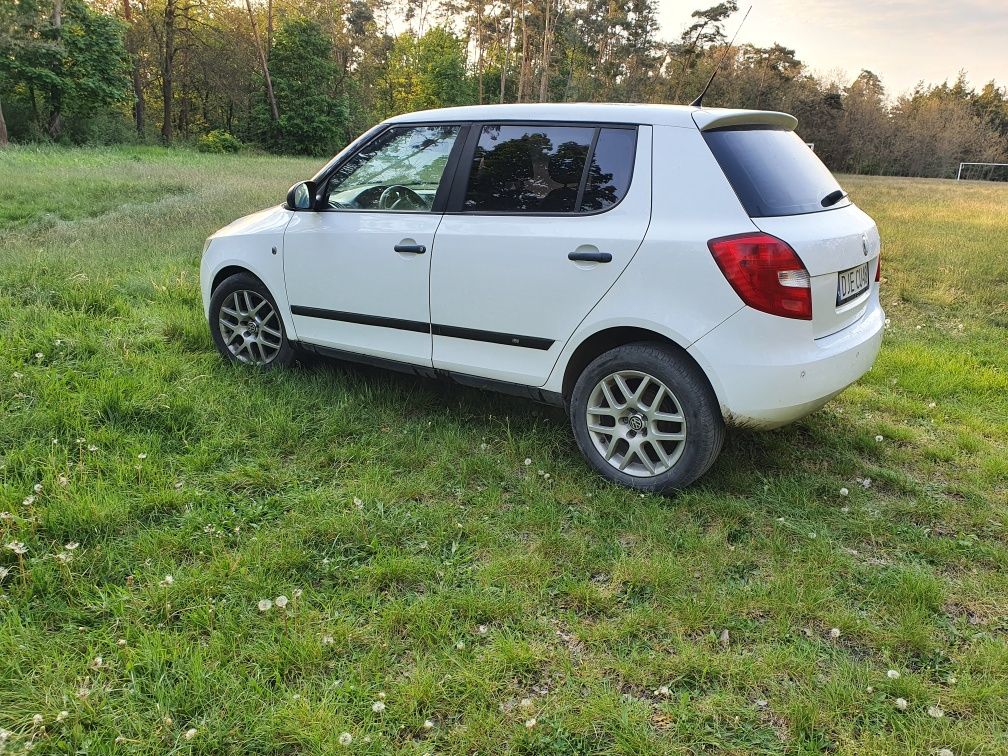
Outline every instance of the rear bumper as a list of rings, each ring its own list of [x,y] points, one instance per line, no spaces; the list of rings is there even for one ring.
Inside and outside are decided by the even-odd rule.
[[[876,288],[864,315],[852,325],[833,335],[813,340],[811,323],[771,316],[745,307],[692,345],[689,350],[710,378],[727,422],[734,425],[761,428],[774,428],[796,420],[816,410],[868,371],[879,353],[886,317],[879,303]]]

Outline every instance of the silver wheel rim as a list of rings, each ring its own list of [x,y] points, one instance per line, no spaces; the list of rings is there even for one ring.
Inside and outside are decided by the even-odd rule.
[[[686,442],[686,421],[682,405],[670,389],[655,377],[640,371],[624,370],[610,374],[598,382],[589,397],[586,415],[587,429],[597,451],[610,466],[626,474],[636,477],[652,477],[670,470],[681,457]]]
[[[279,353],[283,343],[282,326],[277,312],[266,298],[253,290],[239,290],[230,294],[221,305],[219,313],[219,328],[221,336],[231,355],[238,361],[249,364],[265,365],[271,362]]]

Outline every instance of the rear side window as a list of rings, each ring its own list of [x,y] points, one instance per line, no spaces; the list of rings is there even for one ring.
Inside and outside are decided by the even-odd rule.
[[[810,148],[792,131],[762,128],[716,129],[703,132],[703,136],[750,218],[795,215],[830,210],[848,205],[850,200],[844,199],[823,205],[823,200],[840,189],[838,182]]]
[[[627,190],[633,163],[636,134],[634,129],[598,128],[587,126],[551,126],[495,124],[482,127],[474,154],[463,206],[463,211],[476,212],[567,214],[604,210],[619,202]]]

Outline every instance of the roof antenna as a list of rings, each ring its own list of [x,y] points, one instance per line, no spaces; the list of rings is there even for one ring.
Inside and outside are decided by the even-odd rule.
[[[698,97],[690,103],[690,107],[702,107],[703,99],[725,60],[737,36],[749,14],[752,8],[751,4],[745,14],[738,28],[735,33],[707,83]]]

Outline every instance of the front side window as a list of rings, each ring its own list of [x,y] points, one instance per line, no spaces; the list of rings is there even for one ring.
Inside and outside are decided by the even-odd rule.
[[[634,159],[636,140],[636,129],[600,128],[589,126],[563,126],[494,124],[482,127],[470,171],[463,210],[473,212],[568,214],[604,210],[616,204],[627,191]]]
[[[341,209],[427,212],[431,209],[451,151],[459,132],[458,125],[435,125],[429,126],[396,127],[385,131],[339,168],[328,180],[324,194],[330,208]]]

